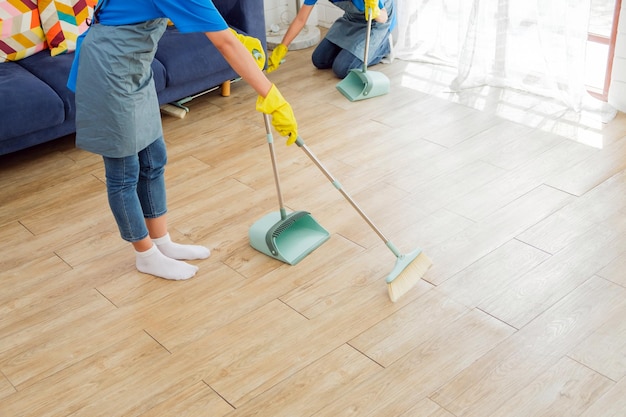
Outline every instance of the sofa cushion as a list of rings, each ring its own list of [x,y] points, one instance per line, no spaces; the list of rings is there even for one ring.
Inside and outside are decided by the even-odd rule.
[[[170,26],[160,40],[156,54],[156,59],[162,63],[166,71],[166,86],[169,87],[208,77],[222,70],[231,68],[230,66],[209,40],[204,33],[181,33],[174,27]],[[190,55],[189,50],[197,52]]]
[[[0,0],[0,62],[15,61],[34,54],[46,48],[46,43],[43,31],[41,27],[39,14],[36,0]]]
[[[88,27],[87,22],[92,16],[96,0],[38,0],[38,7],[41,18],[42,25],[50,51],[52,56],[76,50],[76,41],[79,35],[83,33]]]
[[[65,118],[65,112],[63,102],[53,89],[24,68],[13,62],[0,63],[0,113],[3,121],[0,125],[0,141],[29,133],[62,123]]]
[[[68,76],[73,60],[75,54],[71,53],[52,57],[49,52],[44,51],[19,61],[17,63],[46,84],[52,89],[62,101],[65,109],[65,118],[72,119],[75,115],[74,93],[66,87]]]

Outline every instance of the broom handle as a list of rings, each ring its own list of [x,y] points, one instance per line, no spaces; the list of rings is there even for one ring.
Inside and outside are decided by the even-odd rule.
[[[369,52],[370,36],[371,29],[372,23],[372,15],[373,11],[370,7],[369,11],[369,15],[366,34],[365,51],[364,55],[364,59],[363,72],[365,73],[367,70],[367,65]]]
[[[353,207],[384,242],[389,246],[391,242],[387,238],[369,218],[352,198],[343,188],[341,185],[310,150],[300,137],[297,138],[296,143],[325,175],[335,187]],[[392,251],[396,252],[393,248]]]
[[[280,211],[281,217],[284,220],[286,216],[286,211],[284,205],[280,184],[279,176],[275,152],[273,144],[273,134],[272,136],[270,117],[268,114],[263,113],[266,132],[268,145],[270,152],[273,171],[277,192]]]

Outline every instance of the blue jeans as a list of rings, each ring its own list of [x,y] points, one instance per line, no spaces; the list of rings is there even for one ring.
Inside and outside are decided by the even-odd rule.
[[[363,69],[363,62],[362,58],[357,57],[350,52],[341,48],[335,44],[324,38],[320,42],[312,54],[312,61],[314,66],[319,69],[327,69],[331,68],[336,76],[341,79],[345,78],[351,69]],[[368,66],[377,64],[387,55],[390,53],[389,41],[384,41],[374,53],[372,59],[368,62]]]
[[[162,137],[155,141],[136,155],[120,158],[103,157],[104,161],[108,199],[109,204],[119,229],[122,239],[131,242],[136,242],[148,236],[148,230],[144,218],[157,218],[167,213],[164,173],[167,158],[165,142]]]

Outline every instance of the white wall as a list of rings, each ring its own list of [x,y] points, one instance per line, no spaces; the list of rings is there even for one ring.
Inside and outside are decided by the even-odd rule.
[[[617,38],[616,42],[614,60],[611,77],[611,83],[608,96],[608,102],[619,111],[626,112],[626,1],[623,1],[621,7]]]
[[[296,1],[299,1],[301,5],[304,0],[265,0],[264,5],[266,24],[266,29],[269,30],[272,25],[277,24],[286,27],[294,19],[296,12]],[[324,27],[329,27],[336,18],[342,15],[342,11],[325,0],[319,0],[314,8],[307,24],[312,25],[316,25]]]
[[[323,0],[319,0],[315,7],[317,9],[318,17],[318,25],[324,27],[330,27],[335,20],[343,15],[343,11],[329,2]]]

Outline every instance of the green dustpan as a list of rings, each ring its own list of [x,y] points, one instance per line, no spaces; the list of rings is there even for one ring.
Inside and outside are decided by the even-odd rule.
[[[303,211],[296,211],[285,215],[282,211],[267,214],[252,225],[249,230],[250,245],[257,250],[269,256],[291,265],[295,265],[329,238],[330,234],[313,219],[309,212]]]
[[[269,116],[264,114],[265,124],[277,191],[280,207],[280,211],[269,213],[254,223],[249,229],[249,235],[250,245],[255,249],[269,256],[291,265],[296,264],[330,238],[330,233],[317,223],[310,213],[305,211],[297,211],[287,214],[283,202],[271,131]]]
[[[357,69],[352,69],[344,79],[336,85],[336,88],[347,98],[351,101],[356,101],[383,95],[388,93],[390,88],[390,80],[382,73]]]
[[[345,78],[336,85],[336,88],[347,98],[351,101],[361,100],[387,94],[390,89],[390,80],[383,74],[379,72],[367,71],[367,66],[369,51],[369,46],[372,18],[372,13],[370,9],[366,35],[365,50],[362,69],[354,69],[350,70]]]

